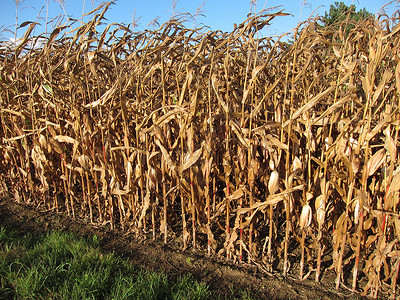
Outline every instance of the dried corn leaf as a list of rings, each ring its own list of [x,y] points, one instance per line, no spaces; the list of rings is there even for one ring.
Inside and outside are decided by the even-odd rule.
[[[368,176],[370,176],[374,174],[381,166],[384,162],[385,158],[385,149],[380,149],[371,157],[367,163],[367,172]]]
[[[385,149],[389,152],[391,161],[394,163],[396,162],[397,158],[397,148],[395,143],[393,139],[390,134],[390,126],[389,126],[384,130],[385,138]]]
[[[58,135],[54,137],[54,140],[58,142],[63,143],[78,144],[78,141],[73,138],[69,136],[59,135]]]
[[[228,200],[233,201],[231,200],[236,200],[240,198],[244,195],[244,189],[242,188],[238,188],[240,189],[235,190],[235,192],[233,192],[233,193],[229,195]]]
[[[398,174],[394,175],[390,184],[388,191],[390,193],[396,192],[396,191],[400,190],[400,173],[396,173]]]
[[[177,168],[175,163],[171,157],[168,152],[158,139],[155,142],[159,147],[163,155],[163,160],[164,158],[169,168],[173,173],[175,176],[176,174],[176,170]]]
[[[198,161],[198,160],[201,156],[203,147],[202,149],[202,147],[200,148],[191,154],[189,156],[185,161],[183,165],[179,168],[179,173],[183,173],[185,170],[189,168]]]

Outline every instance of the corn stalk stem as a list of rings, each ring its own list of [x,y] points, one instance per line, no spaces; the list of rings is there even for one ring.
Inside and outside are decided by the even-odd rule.
[[[90,184],[89,175],[87,171],[85,171],[85,175],[87,184],[87,190],[88,196],[87,198],[89,209],[90,222],[93,223],[93,213],[92,209],[91,194]]]
[[[250,223],[249,232],[249,249],[248,262],[251,263],[251,258],[253,243],[253,237],[254,227],[253,218]],[[253,195],[253,189],[254,183],[250,183],[250,187],[249,196],[250,206],[251,208],[254,204],[255,203]],[[250,211],[249,214],[252,215],[252,211]]]
[[[353,271],[353,275],[352,286],[353,291],[355,291],[357,286],[357,282],[358,268],[360,255],[361,243],[363,232],[363,228],[364,214],[361,208],[359,219],[359,222],[357,232],[357,243],[355,255],[355,263]]]
[[[119,205],[118,205],[120,216],[120,220],[122,228],[123,231],[125,228],[125,224],[124,226],[125,220],[125,215],[123,203],[122,197],[119,193],[118,195]]]
[[[318,239],[318,246],[317,263],[316,274],[315,281],[319,283],[321,271],[321,263],[322,253],[323,251],[320,239]]]
[[[272,256],[272,248],[273,230],[273,222],[274,224],[273,217],[273,204],[269,205],[269,232],[268,234],[269,238],[267,255],[269,260],[269,263],[272,264],[273,257]]]
[[[302,230],[301,243],[301,253],[300,270],[300,274],[299,279],[302,280],[303,280],[304,261],[305,244],[305,241],[306,233],[304,229]]]
[[[288,246],[290,230],[290,200],[286,198],[285,199],[285,207],[286,223],[285,230],[284,249],[284,265],[283,276],[287,276],[289,270],[288,255]],[[288,196],[291,197],[291,195]]]
[[[207,223],[207,251],[208,255],[211,255],[211,227],[210,208],[210,195],[209,180],[210,182],[209,176],[210,176],[209,172],[210,172],[209,168],[207,168],[206,173],[206,187],[205,191],[206,203]],[[208,165],[209,163],[209,157],[207,157],[206,162]]]
[[[393,275],[391,279],[391,289],[393,297],[393,299],[395,299],[396,291],[397,282],[400,268],[400,258],[397,258],[396,262],[393,267],[394,269]]]
[[[165,162],[163,159],[161,163],[162,165],[162,179],[163,199],[163,209],[164,217],[163,215],[164,221],[164,243],[167,244],[168,238],[168,224],[167,220],[168,216],[168,202],[166,194],[167,194],[166,189],[165,169]]]
[[[190,172],[190,179],[191,197],[191,206],[192,224],[192,231],[193,247],[196,248],[196,218],[195,195],[193,179],[194,181],[193,171],[191,167]]]
[[[240,240],[239,257],[239,261],[242,262],[243,258],[243,223],[243,215],[241,214],[240,216],[239,223],[240,237],[239,235]],[[241,197],[239,207],[242,208],[243,206],[243,197]],[[245,195],[244,196],[245,198]]]

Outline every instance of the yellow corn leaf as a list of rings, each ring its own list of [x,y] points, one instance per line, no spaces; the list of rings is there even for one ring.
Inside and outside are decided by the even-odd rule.
[[[244,191],[243,188],[239,188],[228,197],[229,200],[235,200],[240,198],[244,195]]]
[[[397,173],[397,174],[393,176],[392,181],[389,188],[389,192],[395,192],[399,190],[400,190],[400,173]]]
[[[231,128],[238,138],[240,142],[241,142],[244,147],[248,149],[250,147],[249,144],[249,139],[245,138],[241,131],[239,127],[235,122],[231,121],[230,120]]]
[[[188,158],[184,163],[179,169],[180,174],[197,162],[200,157],[202,153],[202,147],[201,147],[189,156]]]
[[[387,151],[383,148],[382,148],[373,155],[369,160],[367,164],[367,172],[368,176],[370,176],[374,174],[377,170],[383,163],[385,159],[385,151]]]
[[[56,141],[61,143],[66,142],[64,143],[78,144],[78,141],[71,137],[63,135],[58,135],[54,137],[54,141],[55,139]]]
[[[390,80],[393,75],[392,72],[387,69],[386,69],[383,75],[382,79],[374,93],[373,98],[373,102],[371,103],[375,103],[375,102],[379,97],[388,81]]]
[[[400,60],[397,64],[395,71],[396,83],[397,93],[400,93]],[[400,26],[397,27],[400,28]]]
[[[171,157],[168,152],[164,147],[159,140],[156,140],[156,143],[159,147],[168,166],[172,172],[176,175],[176,165],[172,158]]]
[[[394,163],[396,162],[397,154],[397,147],[393,139],[390,134],[390,126],[389,126],[384,130],[385,138],[385,149],[389,152],[391,161]]]

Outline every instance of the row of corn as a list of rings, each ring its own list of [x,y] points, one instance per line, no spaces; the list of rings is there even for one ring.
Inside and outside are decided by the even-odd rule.
[[[1,47],[0,100],[0,148],[1,190],[12,194],[16,201],[62,211],[73,217],[85,217],[91,222],[170,242],[179,239],[183,248],[193,247],[239,262],[255,264],[268,273],[278,272],[304,279],[312,275],[319,282],[327,269],[335,269],[337,288],[344,286],[371,296],[398,294],[398,279],[400,264],[400,229],[399,206],[400,172],[399,156],[400,28],[393,19],[383,17],[350,25],[348,19],[334,29],[319,26],[318,20],[300,24],[294,32],[293,43],[283,42],[280,38],[260,37],[263,27],[286,13],[252,15],[230,33],[187,28],[183,19],[175,18],[153,31],[136,32],[120,24],[101,25],[109,3],[95,10],[88,23],[56,27],[48,37],[34,35],[35,23],[30,24],[23,38],[16,47]]]

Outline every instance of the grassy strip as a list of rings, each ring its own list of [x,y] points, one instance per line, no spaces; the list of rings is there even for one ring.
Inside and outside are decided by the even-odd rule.
[[[97,236],[87,239],[77,237],[73,234],[69,233],[54,231],[44,234],[29,234],[21,235],[4,227],[0,227],[0,299],[24,299],[28,298],[39,299],[203,299],[218,298],[209,289],[205,283],[197,282],[189,275],[181,277],[174,281],[165,274],[134,269],[128,260],[121,259],[112,253],[104,253],[100,248]],[[248,297],[247,293],[243,293],[242,298]]]

